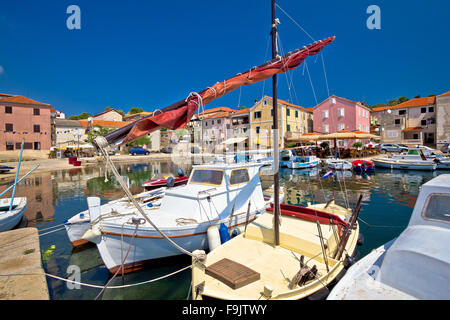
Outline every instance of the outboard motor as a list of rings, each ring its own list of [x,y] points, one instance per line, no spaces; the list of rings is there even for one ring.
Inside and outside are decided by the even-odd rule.
[[[178,176],[185,176],[185,175],[184,171],[180,168],[178,168],[177,172]]]
[[[166,184],[167,188],[172,188],[174,185],[175,181],[173,177],[168,177],[170,178],[167,178]]]

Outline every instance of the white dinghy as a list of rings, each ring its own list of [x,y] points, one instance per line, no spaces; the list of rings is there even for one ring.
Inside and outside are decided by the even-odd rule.
[[[65,221],[64,225],[69,239],[72,245],[75,247],[83,245],[90,241],[83,239],[83,235],[91,228],[91,217],[97,217],[94,219],[107,219],[117,217],[118,214],[135,209],[133,204],[126,197],[116,200],[111,201],[103,205],[100,205],[101,201],[99,197],[88,197],[87,199],[88,209],[77,214]],[[154,190],[143,192],[134,196],[135,198],[142,207],[151,210],[159,207],[161,203],[161,199],[164,195],[165,186]]]
[[[421,190],[414,208],[409,224],[399,237],[374,250],[351,267],[331,292],[327,299],[334,300],[426,299],[450,299],[450,252],[447,247],[450,240],[450,175],[443,174],[422,185]]]
[[[267,204],[264,199],[258,172],[262,164],[254,163],[238,164],[215,164],[194,166],[187,185],[173,188],[166,189],[160,208],[149,211],[147,207],[145,213],[155,226],[182,248],[189,251],[209,248],[207,232],[210,227],[219,227],[223,222],[229,231],[254,220],[258,214],[264,211]],[[96,219],[91,216],[92,229],[87,231],[84,238],[96,243],[103,261],[112,274],[121,268],[126,272],[140,269],[145,263],[155,259],[184,254],[170,243],[134,209],[127,212],[120,212],[119,216],[106,219]]]
[[[328,159],[325,161],[328,167],[328,168],[338,170],[352,170],[353,167],[351,162],[345,160],[339,159]]]
[[[6,198],[0,199],[0,232],[7,231],[12,229],[19,224],[22,218],[27,206],[27,199],[24,197],[20,197],[18,198],[14,198],[12,206],[10,211],[11,198]]]

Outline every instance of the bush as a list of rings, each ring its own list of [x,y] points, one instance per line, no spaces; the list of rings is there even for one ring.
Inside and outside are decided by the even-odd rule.
[[[361,148],[363,146],[362,142],[355,142],[353,145],[354,148]]]
[[[329,143],[326,141],[322,142],[320,145],[323,149],[327,149],[329,147]]]
[[[292,148],[296,147],[297,143],[295,142],[289,142],[291,143],[287,143],[286,146],[288,148]]]

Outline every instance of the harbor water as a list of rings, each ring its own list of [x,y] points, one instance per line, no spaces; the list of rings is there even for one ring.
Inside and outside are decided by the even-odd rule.
[[[109,172],[102,167],[82,167],[64,171],[58,171],[38,174],[25,179],[17,187],[16,196],[27,196],[28,205],[25,215],[27,225],[41,230],[40,242],[43,265],[47,273],[66,278],[75,268],[81,272],[80,282],[101,286],[106,284],[111,276],[104,265],[95,245],[80,249],[72,247],[64,229],[50,228],[64,223],[65,220],[82,211],[87,209],[86,196],[99,196],[103,203],[120,198],[125,195]],[[360,215],[360,228],[365,240],[364,244],[358,248],[362,256],[400,234],[408,224],[421,185],[443,172],[400,171],[377,168],[374,175],[357,175],[351,172],[338,173],[325,179],[320,178],[327,170],[318,168],[300,170],[280,169],[280,185],[285,193],[285,204],[304,205],[335,200],[337,204],[353,208],[356,204],[359,194],[364,195]],[[189,292],[191,276],[190,268],[168,278],[143,285],[119,289],[106,289],[100,299],[186,299]],[[141,184],[157,173],[176,173],[180,166],[188,175],[192,165],[188,163],[176,164],[172,162],[154,162],[152,163],[128,164],[117,165],[120,175],[129,177],[130,189],[134,194],[143,191]],[[141,271],[117,276],[109,286],[129,285],[161,277],[190,265],[191,259],[187,255],[158,261]],[[72,286],[63,281],[47,277],[50,298],[55,300],[68,299],[93,300],[102,289]],[[263,189],[272,186],[272,176],[261,175]],[[11,184],[11,181],[0,181],[0,190]]]

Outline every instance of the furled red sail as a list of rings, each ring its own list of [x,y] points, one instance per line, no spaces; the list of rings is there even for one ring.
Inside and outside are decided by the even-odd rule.
[[[272,60],[264,64],[237,75],[229,79],[218,83],[196,94],[192,94],[187,98],[169,106],[161,110],[161,113],[156,112],[152,115],[132,123],[104,136],[109,144],[122,140],[121,143],[127,143],[147,134],[162,127],[174,130],[182,128],[188,123],[199,107],[200,103],[204,105],[244,85],[250,85],[269,78],[276,74],[283,73],[297,67],[309,56],[315,55],[321,51],[324,47],[333,41],[336,37],[329,37],[329,38],[319,41],[291,52],[277,59]]]

